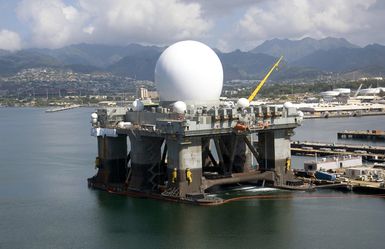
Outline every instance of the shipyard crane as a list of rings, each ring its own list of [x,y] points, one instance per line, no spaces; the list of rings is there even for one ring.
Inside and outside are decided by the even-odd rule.
[[[357,97],[361,89],[363,84],[361,83],[359,87],[354,95],[354,97]]]
[[[249,102],[253,101],[253,100],[260,90],[269,77],[273,71],[274,69],[278,68],[279,63],[280,63],[283,58],[283,56],[281,56],[262,80],[257,86],[250,96],[249,95],[248,100]]]

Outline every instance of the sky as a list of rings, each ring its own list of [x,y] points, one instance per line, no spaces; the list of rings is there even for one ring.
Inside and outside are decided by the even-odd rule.
[[[191,39],[200,41],[226,52],[237,49],[250,50],[266,40],[277,38],[300,39],[307,37],[318,39],[329,37],[345,38],[355,44],[362,46],[374,43],[385,44],[385,1],[381,0],[221,0],[0,0],[0,49],[15,51],[25,48],[58,48],[72,44],[83,43],[122,45],[134,43],[163,46],[182,40]]]

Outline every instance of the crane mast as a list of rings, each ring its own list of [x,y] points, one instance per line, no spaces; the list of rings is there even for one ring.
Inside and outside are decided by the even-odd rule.
[[[273,71],[275,69],[276,69],[283,58],[283,56],[281,56],[262,80],[257,86],[250,96],[249,96],[248,100],[249,102],[253,101],[253,100],[260,90],[269,77]]]

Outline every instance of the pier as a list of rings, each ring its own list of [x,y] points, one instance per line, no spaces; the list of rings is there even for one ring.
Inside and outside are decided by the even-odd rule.
[[[310,155],[313,156],[316,154],[321,156],[332,155],[356,155],[362,156],[364,160],[381,162],[385,161],[385,146],[376,146],[349,144],[337,144],[333,143],[331,144],[318,142],[296,141],[292,141],[291,144],[291,149],[292,155],[297,155],[306,156]]]
[[[342,112],[338,113],[334,112],[318,113],[310,114],[305,112],[304,119],[314,119],[333,118],[340,118],[355,117],[374,116],[378,116],[385,115],[385,112],[381,111],[371,111],[373,112],[368,111],[366,112]]]
[[[312,182],[312,185],[315,185],[315,189],[317,190],[324,189],[331,189],[338,190],[346,192],[347,191],[351,191],[358,194],[381,194],[381,195],[385,193],[385,189],[381,183],[377,182],[360,181],[356,180],[351,180],[340,182],[341,181],[330,182],[319,180],[310,180],[305,178],[301,178],[305,181],[308,182]]]
[[[49,113],[63,111],[72,109],[81,107],[81,105],[72,105],[68,106],[58,107],[54,108],[48,109],[44,112]]]
[[[365,131],[356,130],[350,131],[346,130],[342,132],[338,132],[337,135],[338,139],[364,139],[381,140],[385,140],[385,132],[381,130],[363,130]]]

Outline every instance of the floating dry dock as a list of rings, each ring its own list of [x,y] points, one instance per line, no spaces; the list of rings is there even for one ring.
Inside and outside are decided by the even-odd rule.
[[[249,98],[240,98],[236,104],[231,101],[220,101],[223,84],[223,70],[220,60],[213,50],[200,42],[192,41],[181,41],[170,46],[160,55],[155,68],[155,84],[160,97],[160,104],[147,106],[140,100],[135,100],[129,108],[101,109],[91,115],[92,133],[98,139],[98,156],[96,160],[97,174],[88,180],[89,186],[120,194],[149,197],[168,200],[201,204],[222,204],[224,200],[207,196],[205,191],[214,186],[247,182],[252,182],[281,188],[302,189],[302,182],[295,179],[290,167],[290,138],[294,129],[301,123],[303,116],[291,103],[286,103],[282,108],[267,106],[249,106],[252,99],[282,58],[277,61]],[[129,151],[127,144],[128,137],[130,145]]]
[[[348,131],[346,130],[342,132],[338,132],[337,135],[338,139],[346,139],[350,138],[355,139],[366,139],[381,140],[385,140],[385,132],[381,130],[374,130],[354,131]]]
[[[160,106],[137,111],[125,108],[115,108],[99,109],[92,115],[93,121],[92,135],[98,138],[98,155],[96,159],[97,174],[88,180],[90,186],[101,189],[111,191],[115,193],[198,203],[218,202],[222,200],[206,198],[205,190],[216,185],[261,181],[272,186],[283,188],[293,188],[297,183],[290,168],[290,138],[294,130],[302,121],[295,107],[281,108],[265,106],[241,108],[229,107],[218,103],[210,106],[189,106],[183,114],[177,113],[167,108]],[[131,150],[127,150],[127,137],[129,139]],[[257,137],[257,142],[252,142],[252,135]],[[252,160],[257,161],[252,166]]]

